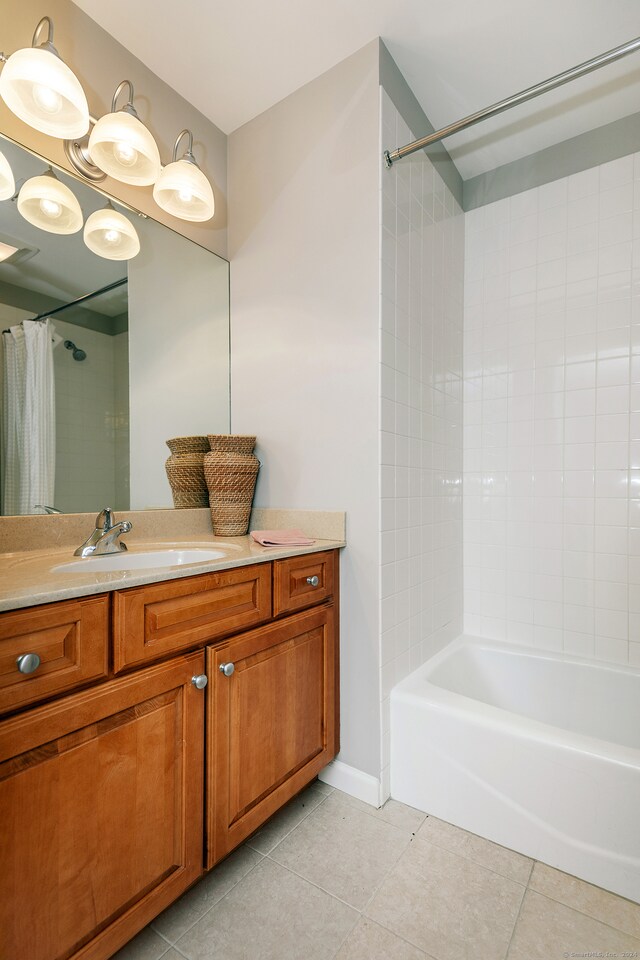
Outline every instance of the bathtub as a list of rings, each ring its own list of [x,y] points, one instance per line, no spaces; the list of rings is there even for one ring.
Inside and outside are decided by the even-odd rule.
[[[391,690],[391,795],[404,803],[640,903],[640,673],[637,669],[469,637],[453,642]]]

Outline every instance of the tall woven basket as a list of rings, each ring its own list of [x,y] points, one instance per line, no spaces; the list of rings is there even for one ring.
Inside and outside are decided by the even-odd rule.
[[[204,456],[204,471],[208,490],[213,530],[216,536],[241,536],[246,534],[248,530],[251,508],[260,463],[252,453],[256,438],[245,436],[219,435],[209,435],[211,451]]]
[[[175,509],[201,508],[209,506],[208,490],[204,474],[204,457],[209,448],[207,436],[190,436],[174,438],[166,441],[171,453],[165,464],[165,468],[171,489]]]

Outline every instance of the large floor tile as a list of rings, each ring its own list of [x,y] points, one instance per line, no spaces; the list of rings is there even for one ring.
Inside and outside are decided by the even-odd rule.
[[[541,895],[529,889],[526,894],[508,954],[508,960],[559,960],[571,956],[640,956],[640,940],[629,936],[575,910]]]
[[[249,845],[262,854],[267,854],[322,802],[333,792],[333,788],[320,781],[314,781],[277,813],[258,831],[247,841]]]
[[[369,919],[361,918],[356,926],[345,942],[334,960],[429,960],[425,953]]]
[[[529,884],[530,888],[552,899],[614,927],[630,935],[640,939],[640,904],[635,903],[537,861],[534,867]]]
[[[524,887],[470,860],[423,840],[415,839],[390,873],[366,911],[367,915],[398,935],[408,940],[438,960],[456,960],[476,958],[480,960],[503,960],[514,927],[524,892]]]
[[[177,942],[176,947],[189,960],[303,960],[331,960],[358,920],[358,914],[348,906],[272,861],[265,858]]]
[[[418,831],[418,837],[445,848],[519,883],[526,885],[532,870],[533,861],[525,856],[434,817],[428,816]]]
[[[398,828],[358,810],[334,792],[269,854],[273,859],[360,910],[364,907],[388,871],[392,867],[411,838],[411,830]]]
[[[214,868],[194,886],[153,921],[152,927],[170,942],[174,943],[217,902],[262,859],[262,854],[244,845],[234,852],[225,860]]]
[[[134,938],[113,956],[112,960],[160,960],[165,957],[171,945],[150,927],[146,927]]]

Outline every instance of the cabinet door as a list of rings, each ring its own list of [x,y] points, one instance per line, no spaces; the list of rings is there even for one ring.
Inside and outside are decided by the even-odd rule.
[[[209,702],[208,725],[208,792],[207,797],[208,867],[219,860],[251,833],[309,781],[331,760],[337,751],[335,696],[336,644],[333,606],[323,606],[262,628],[224,644],[208,648]],[[232,663],[234,670],[228,677],[219,668]]]
[[[0,725],[0,957],[28,960],[105,960],[194,881],[202,871],[202,763],[204,720],[204,692],[195,688],[191,677],[203,671],[204,653],[185,656],[14,717]]]

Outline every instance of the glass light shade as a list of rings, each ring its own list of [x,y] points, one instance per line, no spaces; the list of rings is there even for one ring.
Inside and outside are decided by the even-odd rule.
[[[161,208],[175,217],[189,221],[198,222],[209,220],[213,217],[215,210],[213,191],[209,181],[196,164],[186,160],[181,159],[168,164],[162,171],[154,187],[153,194],[154,199]]]
[[[91,132],[88,145],[88,151],[93,163],[110,176],[122,182],[140,186],[151,185],[157,180],[161,170],[161,163],[157,145],[151,133],[138,118],[124,111],[119,111],[104,116],[96,123]]]
[[[0,95],[12,112],[31,127],[45,134],[62,139],[72,139],[84,136],[89,128],[89,111],[86,97],[79,81],[69,67],[51,51],[37,47],[20,49],[10,56],[0,73]]]
[[[83,215],[78,201],[70,189],[52,174],[49,173],[31,178],[24,183],[18,195],[17,204],[20,214],[31,224],[45,231],[57,234],[66,235],[75,233],[81,229],[83,222]]]
[[[128,219],[109,206],[91,214],[87,219],[84,229],[84,242],[91,251],[101,257],[112,260],[128,260],[136,256],[140,249],[140,243],[136,230]]]
[[[0,151],[0,201],[8,199],[14,196],[15,190],[15,180],[9,163],[3,153]]]

